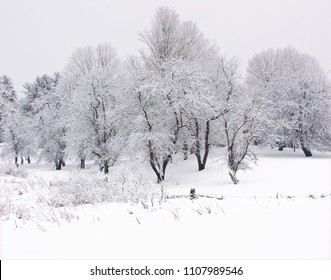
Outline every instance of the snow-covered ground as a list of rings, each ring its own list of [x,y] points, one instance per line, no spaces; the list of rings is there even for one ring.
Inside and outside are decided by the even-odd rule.
[[[164,185],[165,191],[169,198],[159,204],[159,184],[145,184],[156,193],[152,203],[116,202],[57,207],[49,203],[49,191],[47,186],[63,186],[56,182],[72,180],[74,176],[84,175],[88,178],[100,178],[96,167],[89,165],[87,170],[78,172],[74,164],[66,166],[62,171],[51,170],[53,166],[34,164],[24,166],[28,172],[27,178],[9,176],[5,174],[0,175],[1,199],[2,210],[1,239],[1,259],[174,259],[331,259],[331,155],[315,153],[312,158],[305,158],[301,152],[268,150],[260,151],[259,163],[246,172],[239,172],[240,185],[233,185],[228,176],[226,167],[220,159],[223,153],[222,149],[214,149],[211,154],[206,170],[198,172],[196,159],[192,156],[185,162],[176,157],[167,171],[167,181]],[[134,161],[123,160],[116,169],[129,170],[133,173],[142,172],[140,183],[154,180],[154,175],[147,163],[138,159]],[[191,200],[179,195],[188,195],[191,188],[195,188],[197,194],[210,196]]]

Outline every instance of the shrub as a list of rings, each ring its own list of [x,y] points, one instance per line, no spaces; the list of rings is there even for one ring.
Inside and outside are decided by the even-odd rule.
[[[17,167],[14,165],[11,165],[7,166],[0,166],[0,175],[7,175],[16,177],[27,178],[28,174],[29,174],[27,170],[21,166]]]
[[[56,181],[49,187],[50,193],[51,204],[58,207],[61,206],[74,205],[93,204],[107,202],[133,203],[134,204],[142,203],[144,206],[154,202],[153,201],[158,195],[156,186],[152,183],[148,182],[144,182],[141,174],[136,175],[125,169],[121,169],[119,170],[114,170],[111,175],[103,176],[100,178],[89,178],[87,174],[78,171],[73,174],[69,181]]]

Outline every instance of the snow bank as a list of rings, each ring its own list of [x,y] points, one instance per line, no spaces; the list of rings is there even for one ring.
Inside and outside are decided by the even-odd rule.
[[[188,161],[175,160],[169,167],[167,181],[164,185],[166,200],[161,200],[160,185],[149,182],[154,178],[146,163],[122,161],[121,166],[106,180],[95,171],[89,170],[79,173],[71,171],[57,172],[59,178],[51,177],[45,167],[35,173],[35,167],[29,170],[29,178],[17,178],[10,176],[0,176],[2,210],[1,239],[1,258],[9,259],[150,259],[331,259],[330,223],[331,219],[330,157],[319,156],[307,159],[289,151],[279,156],[275,151],[261,156],[259,164],[250,171],[238,175],[241,181],[239,185],[232,185],[225,168],[219,160],[222,150],[213,150],[206,171],[196,171],[196,162],[192,156]],[[222,199],[200,197],[194,200],[186,198],[173,198],[182,195],[187,195],[193,186],[198,194],[217,197]],[[111,192],[113,199],[97,199],[97,195],[104,193],[107,186],[117,187],[117,193]],[[131,190],[131,194],[139,200],[129,199],[130,191],[120,196],[123,187]],[[45,179],[39,177],[39,184],[31,173],[45,174]],[[132,170],[137,170],[137,166],[142,166],[143,171],[139,176]],[[143,196],[155,193],[154,201],[151,196]],[[78,200],[73,194],[81,196]]]

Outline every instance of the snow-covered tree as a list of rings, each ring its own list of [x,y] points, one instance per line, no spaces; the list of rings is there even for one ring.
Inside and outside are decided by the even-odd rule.
[[[39,113],[47,104],[46,98],[49,93],[54,91],[58,83],[59,77],[59,73],[54,73],[54,75],[50,76],[46,74],[37,77],[33,83],[26,83],[24,86],[24,91],[23,91],[25,95],[22,102],[22,106],[23,112],[27,115],[35,115]]]
[[[158,7],[152,21],[151,28],[143,32],[139,33],[139,37],[146,47],[145,49],[140,50],[141,56],[147,68],[158,68],[166,61],[172,59],[177,59],[189,61],[201,61],[205,60],[206,56],[213,48],[209,41],[205,39],[203,34],[199,29],[196,23],[189,21],[182,22],[175,10],[165,7]]]
[[[40,156],[47,161],[55,163],[56,170],[61,170],[61,167],[65,165],[65,150],[66,146],[65,135],[67,129],[65,123],[62,122],[61,111],[63,103],[61,92],[56,91],[59,79],[59,74],[57,72],[52,76],[45,75],[36,78],[36,80],[32,83],[27,83],[25,86],[25,97],[22,108],[25,116],[31,119],[34,125],[30,132],[30,137],[38,137],[38,148],[41,148]]]
[[[158,183],[164,180],[166,168],[175,149],[175,145],[177,140],[180,124],[169,121],[173,114],[169,109],[165,96],[166,92],[162,91],[162,87],[160,77],[157,72],[146,69],[144,66],[135,61],[131,61],[128,79],[130,82],[127,92],[128,99],[131,109],[132,121],[129,141],[132,147],[145,151],[151,166],[157,177]]]
[[[247,81],[250,88],[264,103],[263,109],[264,111],[266,131],[268,132],[270,142],[281,150],[285,147],[301,148],[306,156],[312,156],[311,149],[315,149],[320,151],[331,150],[330,142],[331,138],[330,125],[330,96],[330,86],[325,73],[315,58],[299,52],[293,48],[289,47],[284,49],[274,50],[270,49],[254,56],[249,64]]]
[[[3,140],[5,127],[6,127],[6,117],[8,114],[13,108],[14,104],[17,100],[17,96],[11,79],[8,76],[4,75],[5,76],[0,76],[0,142],[4,141]]]
[[[39,145],[42,149],[40,154],[42,158],[50,162],[54,162],[56,170],[61,170],[62,166],[65,166],[65,152],[67,144],[65,138],[67,129],[66,124],[62,122],[61,109],[62,104],[61,95],[55,90],[50,92],[47,95],[47,104],[39,114],[39,130],[40,128],[39,141],[40,139]]]
[[[84,167],[86,157],[95,157],[106,175],[109,171],[109,167],[115,163],[123,146],[123,138],[120,131],[123,124],[120,111],[121,98],[120,85],[122,72],[121,67],[121,63],[114,48],[107,44],[102,44],[96,48],[88,47],[77,49],[72,56],[63,74],[63,79],[60,83],[60,87],[66,96],[66,101],[65,110],[70,114],[68,126],[69,127],[67,139],[72,152],[81,159],[81,167]]]
[[[15,159],[15,163],[18,167],[20,157],[20,163],[23,164],[25,157],[30,164],[30,156],[33,152],[33,146],[34,138],[32,139],[28,137],[31,129],[31,122],[29,122],[29,119],[22,115],[20,104],[19,100],[17,100],[17,96],[10,78],[6,76],[2,76],[0,79],[0,114],[1,134],[1,138],[5,143],[4,147],[3,154],[9,156],[13,156]]]
[[[216,51],[215,47],[206,40],[196,24],[189,22],[181,22],[175,11],[165,7],[161,7],[157,9],[150,29],[140,33],[140,39],[145,45],[145,49],[141,51],[141,61],[132,59],[130,68],[131,76],[131,83],[130,90],[136,103],[132,106],[141,110],[135,113],[141,116],[140,123],[135,126],[135,133],[141,132],[140,143],[142,140],[151,165],[159,182],[164,180],[166,168],[171,159],[174,152],[184,149],[184,153],[193,146],[201,168],[201,163],[206,161],[201,159],[198,137],[194,136],[197,128],[191,129],[192,124],[201,126],[205,121],[208,109],[210,104],[207,69],[206,64],[211,61],[211,57]],[[207,151],[205,158],[209,155]]]
[[[36,141],[35,137],[30,137],[33,129],[33,125],[30,120],[30,119],[23,115],[22,114],[19,107],[17,105],[7,114],[6,119],[6,126],[4,131],[5,149],[4,154],[14,156],[16,165],[19,166],[19,157],[20,159],[20,163],[23,164],[25,158],[29,164],[30,162],[30,156],[34,154],[35,149]]]
[[[210,69],[212,64],[208,63],[200,61],[188,61],[182,60],[176,63],[172,71],[173,78],[172,85],[178,91],[177,96],[177,106],[180,106],[181,119],[183,124],[180,132],[179,143],[179,147],[183,147],[184,153],[184,157],[187,150],[191,150],[197,158],[199,172],[205,168],[210,148],[213,128],[213,120],[217,119],[219,112],[221,106],[217,97]]]
[[[213,79],[213,84],[218,95],[218,100],[217,104],[220,104],[218,113],[214,118],[219,128],[223,134],[221,139],[225,142],[226,152],[225,161],[229,169],[229,175],[234,184],[240,183],[237,177],[237,171],[242,169],[244,170],[248,168],[251,161],[255,162],[257,158],[254,152],[251,148],[254,140],[260,136],[262,132],[261,125],[261,106],[260,101],[248,90],[246,86],[241,80],[238,69],[239,65],[235,58],[228,59],[224,57],[219,57],[215,62],[215,66],[217,70]]]

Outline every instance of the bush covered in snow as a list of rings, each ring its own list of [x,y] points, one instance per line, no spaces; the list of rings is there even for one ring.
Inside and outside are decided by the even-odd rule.
[[[56,181],[49,186],[50,194],[51,204],[55,206],[79,205],[88,204],[93,204],[105,202],[119,202],[128,203],[128,202],[136,204],[141,203],[145,206],[153,202],[153,201],[158,195],[157,193],[158,187],[149,182],[144,182],[141,174],[132,174],[128,169],[122,169],[120,170],[116,170],[107,176],[103,176],[100,178],[90,178],[87,174],[80,172],[75,172],[69,181]]]
[[[49,205],[47,203],[49,192],[43,185],[42,181],[38,180],[37,182],[27,181],[23,182],[12,178],[10,179],[1,180],[0,185],[1,185],[0,194],[0,218],[5,219],[12,215],[18,219],[23,221],[30,220],[32,218],[44,216],[42,220],[50,221],[49,209]]]
[[[123,203],[140,204],[145,208],[154,203],[154,200],[160,199],[160,188],[152,183],[146,182],[142,178],[141,174],[135,175],[127,169],[119,169],[112,172],[110,176],[90,177],[86,173],[79,171],[74,172],[67,181],[58,180],[50,182],[39,178],[35,178],[27,180],[18,180],[14,178],[6,179],[2,178],[0,192],[0,219],[7,220],[11,215],[17,222],[21,223],[29,220],[35,222],[38,227],[42,227],[43,222],[49,222],[61,224],[62,220],[69,221],[77,218],[76,215],[75,207],[80,205],[91,204],[93,205],[106,202]]]
[[[0,175],[4,175],[4,176],[8,175],[16,177],[27,178],[28,174],[28,171],[24,168],[20,166],[16,167],[15,165],[11,165],[3,166],[4,165],[0,166]]]
[[[12,211],[12,206],[9,201],[6,197],[1,196],[0,199],[0,217],[4,216],[8,216]]]

